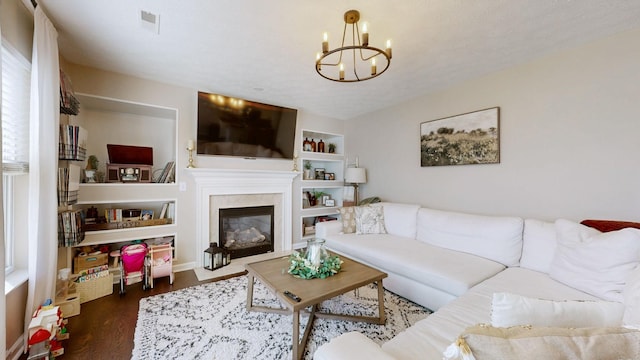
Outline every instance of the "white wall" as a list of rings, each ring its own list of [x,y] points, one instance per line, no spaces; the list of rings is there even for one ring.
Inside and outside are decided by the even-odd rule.
[[[638,221],[640,216],[640,103],[640,29],[621,34],[459,85],[442,92],[418,98],[401,105],[348,121],[345,127],[348,153],[359,155],[361,165],[368,170],[369,182],[361,187],[361,196],[379,196],[384,200],[421,204],[428,207],[486,214],[507,214],[551,220],[561,217],[576,220],[589,218],[629,220]],[[420,167],[419,127],[422,122],[487,108],[500,106],[501,164],[430,167]]]

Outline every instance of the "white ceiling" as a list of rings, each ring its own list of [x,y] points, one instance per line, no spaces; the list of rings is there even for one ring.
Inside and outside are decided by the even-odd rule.
[[[640,26],[640,0],[401,0],[209,0],[38,0],[58,29],[61,54],[70,62],[210,92],[295,108],[307,112],[339,119],[347,119],[383,108],[560,50]],[[350,9],[359,9],[362,21],[369,23],[370,45],[383,48],[386,40],[392,39],[393,59],[387,72],[374,79],[357,83],[337,83],[321,78],[314,70],[315,55],[321,49],[322,33],[329,32],[330,49],[336,47],[344,26],[343,13]],[[139,19],[141,10],[159,14],[160,27],[158,35],[144,28]]]

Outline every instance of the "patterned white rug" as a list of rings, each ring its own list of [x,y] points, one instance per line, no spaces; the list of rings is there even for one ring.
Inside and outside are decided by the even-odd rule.
[[[163,359],[291,359],[291,348],[292,316],[246,311],[246,296],[247,276],[240,276],[230,279],[206,284],[145,298],[140,301],[138,320],[136,326],[132,359],[140,360]],[[385,325],[379,325],[357,322],[321,319],[315,319],[306,348],[305,359],[312,359],[313,353],[318,346],[343,333],[358,330],[379,344],[385,342],[430,313],[427,309],[385,290],[385,303],[387,320]],[[324,302],[320,309],[347,314],[377,316],[377,290],[372,284]],[[281,303],[258,281],[254,287],[254,304],[276,307]],[[301,316],[301,324],[306,323],[306,316]],[[305,329],[301,328],[300,335]]]

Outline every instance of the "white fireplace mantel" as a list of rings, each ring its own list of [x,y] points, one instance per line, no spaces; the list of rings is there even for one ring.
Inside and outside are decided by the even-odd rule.
[[[202,266],[203,251],[208,248],[210,240],[209,236],[210,232],[211,211],[210,200],[212,196],[225,195],[277,194],[282,195],[281,220],[282,226],[279,230],[282,235],[280,244],[274,244],[279,251],[292,250],[292,202],[293,180],[300,173],[289,171],[231,169],[195,168],[186,170],[194,179],[196,187],[196,234],[197,238],[196,255],[198,266]]]

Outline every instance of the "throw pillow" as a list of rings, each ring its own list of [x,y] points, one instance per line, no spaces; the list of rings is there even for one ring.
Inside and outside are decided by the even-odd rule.
[[[550,360],[591,360],[614,359],[640,359],[640,331],[630,329],[613,327],[583,328],[575,329],[567,328],[519,326],[507,328],[498,328],[480,324],[466,329],[455,342],[448,347],[443,354],[443,359],[448,360],[468,359],[483,360],[537,360],[541,359]]]
[[[631,328],[640,329],[640,266],[637,266],[627,281],[623,293],[625,308],[623,319],[624,326]]]
[[[356,234],[386,234],[386,230],[384,224],[384,216],[383,207],[379,206],[359,206],[355,208],[356,220]]]
[[[519,325],[526,325],[556,327],[594,327],[621,326],[622,318],[625,308],[623,304],[617,302],[599,301],[555,301],[531,298],[509,293],[493,293],[491,316],[491,325],[495,327],[509,327]]]
[[[356,228],[356,224],[355,207],[351,206],[349,207],[343,207],[338,209],[341,219],[343,230],[342,232],[345,234],[355,233]]]
[[[603,299],[614,301],[623,302],[622,292],[628,277],[640,262],[640,230],[629,228],[611,232],[602,233],[592,228],[567,220],[560,219],[555,221],[558,244],[555,255],[552,261],[549,273],[550,277],[567,285]]]

